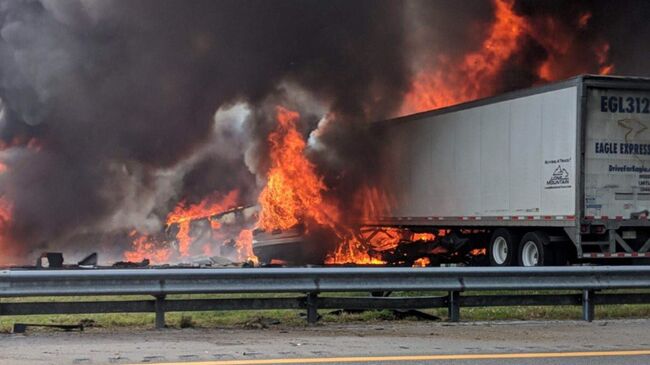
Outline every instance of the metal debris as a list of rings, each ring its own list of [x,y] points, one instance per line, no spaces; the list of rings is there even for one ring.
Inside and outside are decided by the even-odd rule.
[[[78,266],[82,268],[92,268],[97,266],[98,262],[98,256],[96,252],[94,252],[87,256],[83,259],[78,262]]]
[[[114,268],[135,268],[148,267],[150,263],[150,259],[144,259],[140,262],[136,262],[124,261],[115,262],[112,266]]]
[[[58,252],[43,252],[39,257],[36,262],[36,267],[41,268],[62,268],[64,260],[62,253]]]

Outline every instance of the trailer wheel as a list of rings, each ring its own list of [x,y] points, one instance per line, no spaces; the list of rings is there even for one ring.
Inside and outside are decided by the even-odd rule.
[[[551,266],[555,264],[554,255],[548,236],[544,232],[538,231],[526,233],[521,240],[519,250],[519,260],[520,266]]]
[[[489,248],[489,256],[490,266],[512,266],[517,265],[517,258],[519,239],[511,230],[501,228],[494,231],[491,238]]]

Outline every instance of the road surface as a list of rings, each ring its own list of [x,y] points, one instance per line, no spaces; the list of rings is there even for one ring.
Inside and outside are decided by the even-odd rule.
[[[502,364],[639,364],[650,363],[650,320],[622,320],[618,321],[597,321],[590,323],[574,321],[552,322],[500,322],[451,324],[442,322],[406,321],[320,325],[313,327],[288,327],[281,325],[270,325],[266,328],[244,329],[167,329],[162,331],[123,328],[111,329],[92,328],[82,332],[61,332],[49,330],[28,330],[27,334],[0,334],[0,364],[152,364],[167,363],[184,364],[198,362],[205,365],[280,364],[324,363],[329,364],[469,364],[491,365]]]

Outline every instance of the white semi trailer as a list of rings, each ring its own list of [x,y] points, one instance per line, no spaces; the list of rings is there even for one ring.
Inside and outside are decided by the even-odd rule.
[[[490,237],[487,252],[492,266],[518,265],[529,266],[562,265],[573,260],[598,260],[650,258],[650,225],[648,218],[650,207],[650,79],[606,76],[581,76],[569,80],[378,123],[376,131],[382,140],[383,150],[380,182],[392,197],[391,207],[383,216],[375,217],[364,223],[370,226],[390,226],[422,231],[444,229],[468,236],[475,232]]]

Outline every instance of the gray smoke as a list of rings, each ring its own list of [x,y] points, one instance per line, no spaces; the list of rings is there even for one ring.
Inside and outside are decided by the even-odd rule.
[[[320,124],[317,145],[309,155],[332,188],[331,193],[347,197],[377,169],[375,147],[368,131],[369,122],[393,116],[409,87],[414,70],[435,64],[438,53],[454,58],[479,46],[493,17],[493,6],[487,2],[360,0],[288,0],[274,1],[252,0],[153,0],[105,1],[0,0],[0,140],[13,146],[0,153],[9,170],[0,176],[0,192],[14,204],[14,217],[9,234],[20,246],[22,256],[34,249],[79,246],[74,237],[122,232],[134,228],[157,231],[164,216],[179,200],[197,201],[211,192],[241,189],[243,203],[254,203],[266,167],[267,137],[274,125],[272,108],[279,103],[301,111],[301,129],[307,138],[327,113],[330,122]],[[566,56],[566,74],[575,71],[574,63],[581,62],[585,71],[596,72],[598,65],[589,57],[591,48],[603,39],[611,44],[610,55],[618,73],[648,75],[648,42],[638,35],[649,35],[647,1],[584,1],[575,3],[518,1],[515,10],[535,22],[550,16],[557,19],[561,28],[577,35]],[[504,68],[499,91],[539,83],[533,71],[551,52],[534,39],[526,39],[522,54],[514,56]],[[593,14],[588,28],[578,30],[575,18],[589,9]],[[247,110],[232,111],[232,106],[246,104]]]
[[[8,162],[9,171],[2,176],[2,191],[14,203],[14,221],[10,235],[27,248],[64,245],[73,235],[95,230],[115,229],[123,223],[150,225],[179,199],[197,199],[208,190],[254,187],[254,177],[246,168],[242,133],[212,118],[217,110],[237,102],[247,102],[255,109],[285,80],[298,82],[335,109],[358,115],[363,107],[386,110],[399,102],[399,94],[408,81],[403,57],[390,48],[401,48],[400,2],[348,1],[284,1],[106,1],[33,1],[3,1],[0,6],[0,98],[6,106],[0,135],[4,141],[38,140],[40,151],[25,148]],[[250,135],[251,143],[264,137]],[[208,143],[222,148],[204,149]],[[395,82],[389,87],[384,78]]]

